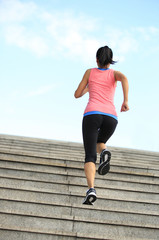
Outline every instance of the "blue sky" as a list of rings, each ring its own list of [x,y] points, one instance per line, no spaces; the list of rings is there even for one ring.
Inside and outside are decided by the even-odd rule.
[[[88,94],[80,99],[74,99],[74,93],[87,68],[96,67],[95,55],[98,48],[102,46],[107,45],[113,49],[114,59],[119,62],[111,67],[122,72],[128,77],[130,87],[129,98],[130,111],[126,113],[120,113],[120,108],[123,100],[121,84],[119,83],[116,91],[115,102],[119,120],[118,126],[113,136],[109,141],[107,145],[114,146],[147,150],[159,152],[159,76],[158,72],[159,56],[159,17],[158,13],[159,5],[159,0],[122,0],[102,1],[88,0],[31,0],[0,0],[0,116],[1,120],[0,133],[76,142],[82,142],[81,124],[83,112],[88,100]]]

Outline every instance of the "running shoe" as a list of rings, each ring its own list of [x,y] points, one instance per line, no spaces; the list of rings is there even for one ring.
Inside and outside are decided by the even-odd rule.
[[[96,190],[93,188],[89,188],[91,189],[87,190],[85,199],[83,200],[83,204],[92,205],[93,205],[93,204],[96,200],[97,199],[96,194]]]
[[[111,154],[108,150],[104,149],[100,155],[100,163],[98,169],[98,174],[103,175],[107,174],[109,172],[110,168],[110,164]]]

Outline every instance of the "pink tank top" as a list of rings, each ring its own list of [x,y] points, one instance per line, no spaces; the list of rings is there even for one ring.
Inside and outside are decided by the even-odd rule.
[[[88,83],[89,91],[89,100],[85,110],[84,113],[86,115],[90,113],[94,114],[95,112],[100,113],[116,116],[117,116],[116,110],[114,104],[114,97],[116,86],[114,75],[114,70],[112,69],[106,69],[92,68],[90,74]]]

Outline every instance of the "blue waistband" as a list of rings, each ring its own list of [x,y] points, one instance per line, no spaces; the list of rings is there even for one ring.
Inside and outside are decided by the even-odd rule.
[[[118,117],[114,115],[102,112],[98,111],[90,111],[92,112],[88,112],[83,115],[86,116],[95,114],[99,114],[109,116],[117,120],[118,120]]]

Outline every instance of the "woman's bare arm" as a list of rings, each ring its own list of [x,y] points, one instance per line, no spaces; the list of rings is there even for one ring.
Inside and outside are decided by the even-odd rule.
[[[77,98],[81,97],[86,93],[89,91],[88,86],[88,82],[91,69],[88,69],[85,73],[82,79],[82,80],[79,85],[77,89],[74,94],[75,98]]]
[[[129,110],[128,102],[128,98],[129,86],[127,77],[125,75],[118,71],[116,71],[114,72],[115,80],[117,81],[121,81],[123,91],[123,95],[124,99],[123,103],[121,107],[121,112],[124,112]]]

